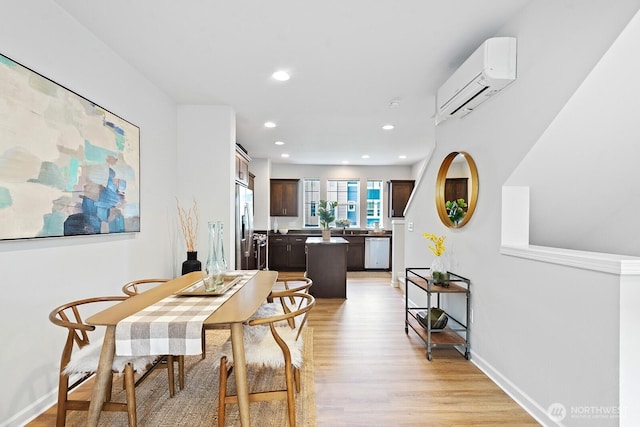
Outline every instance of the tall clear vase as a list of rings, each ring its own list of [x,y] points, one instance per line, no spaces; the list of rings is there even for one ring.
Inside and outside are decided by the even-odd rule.
[[[216,224],[217,229],[216,252],[218,258],[218,262],[223,274],[228,271],[228,265],[225,257],[224,250],[224,240],[223,236],[224,224],[222,221],[218,221]]]
[[[206,263],[205,264],[205,274],[204,283],[205,291],[214,291],[224,284],[223,283],[222,270],[220,266],[220,262],[216,250],[217,235],[216,232],[216,222],[208,222],[209,247],[209,251]]]

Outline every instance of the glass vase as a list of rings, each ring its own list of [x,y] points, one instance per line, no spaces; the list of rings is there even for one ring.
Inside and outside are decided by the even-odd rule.
[[[222,272],[223,273],[227,272],[228,268],[228,264],[227,264],[224,252],[224,242],[223,235],[224,225],[222,221],[218,221],[216,224],[217,231],[216,246],[216,253],[218,260],[219,265]]]
[[[220,262],[216,250],[217,235],[216,232],[216,222],[208,222],[209,247],[209,251],[205,266],[204,285],[205,291],[214,291],[219,287],[223,285],[223,278],[222,276],[223,272],[220,266]]]
[[[449,274],[446,266],[444,261],[441,256],[436,256],[433,261],[430,268],[431,272],[431,277],[434,283],[446,287],[448,286]]]

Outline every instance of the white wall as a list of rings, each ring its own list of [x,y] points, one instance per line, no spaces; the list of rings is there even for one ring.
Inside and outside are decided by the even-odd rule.
[[[384,180],[383,203],[383,210],[384,214],[383,225],[384,229],[391,230],[392,226],[388,213],[388,189],[385,181],[392,180],[413,179],[411,166],[357,166],[353,165],[337,166],[271,164],[271,176],[267,178],[300,178],[300,184],[298,188],[300,206],[303,198],[303,178],[316,178],[321,180],[321,197],[326,196],[326,180],[331,179],[356,179],[360,181],[360,228],[366,228],[366,214],[363,210],[363,200],[366,200],[366,180]],[[303,222],[302,211],[299,217],[277,217],[279,226],[283,227],[287,226],[291,229],[301,229]],[[270,218],[270,229],[273,225],[274,218]],[[269,215],[269,206],[267,205],[265,214]],[[265,215],[263,210],[259,215]]]
[[[471,325],[472,360],[546,425],[556,424],[546,411],[551,404],[560,403],[568,409],[584,407],[617,407],[619,396],[619,330],[620,278],[616,275],[500,255],[501,209],[502,186],[531,149],[640,6],[640,2],[594,0],[589,2],[534,1],[500,31],[496,36],[515,36],[518,40],[518,80],[464,119],[446,121],[436,128],[436,145],[431,162],[407,215],[406,222],[415,224],[415,233],[407,232],[406,264],[429,266],[432,258],[422,235],[425,231],[447,235],[447,250],[454,255],[452,270],[472,279],[471,296],[474,321]],[[433,202],[437,170],[443,158],[451,151],[466,151],[475,159],[479,175],[479,200],[474,216],[462,230],[448,229],[440,223]],[[596,133],[634,135],[633,125],[617,121],[584,120],[573,127],[590,126]],[[624,179],[628,186],[619,188],[611,177],[599,177],[610,182],[609,190],[620,199],[632,188],[638,188],[634,169],[618,170],[615,179]],[[529,166],[537,170],[528,177],[545,175],[548,156],[565,149],[568,130],[559,138],[553,138],[554,151],[549,150]],[[596,426],[618,425],[618,419],[566,416],[562,425]],[[548,217],[540,217],[530,226],[542,229],[551,225]],[[588,224],[589,211],[582,211],[571,220]],[[567,166],[576,182],[583,183],[586,175]],[[623,89],[611,89],[612,77],[604,88],[612,97]],[[616,151],[620,138],[607,138],[610,149]],[[598,146],[583,144],[582,152],[596,150]],[[577,153],[574,162],[586,157]],[[611,231],[617,224],[604,225]],[[532,203],[538,202],[537,195],[532,195]],[[636,55],[627,51],[627,57]]]
[[[124,282],[140,277],[172,275],[175,269],[174,248],[177,230],[175,217],[176,173],[176,110],[172,101],[85,29],[81,27],[54,3],[47,0],[15,1],[2,1],[0,8],[3,23],[0,27],[0,52],[18,62],[65,86],[139,126],[141,131],[141,233],[114,236],[88,236],[0,242],[0,263],[2,271],[0,310],[0,341],[2,345],[0,363],[3,367],[3,386],[0,390],[0,425],[23,425],[25,421],[53,403],[57,387],[57,370],[65,334],[62,329],[54,326],[47,320],[48,313],[57,306],[75,299],[100,295],[119,295]]]
[[[184,199],[181,203],[182,207],[190,206],[194,198],[198,206],[199,221],[197,246],[198,259],[204,264],[208,255],[208,243],[207,222],[222,221],[224,226],[224,239],[225,257],[229,266],[235,266],[235,210],[235,194],[233,190],[235,181],[235,111],[227,106],[180,105],[177,112],[178,122],[177,140],[178,144],[178,157],[177,173],[178,191]],[[181,254],[182,261],[186,260],[186,246],[183,241],[176,252]]]
[[[640,156],[640,127],[637,122],[640,109],[640,57],[634,53],[640,50],[640,29],[629,27],[605,55],[547,129],[507,181],[506,185],[519,186],[526,185],[531,187],[531,244],[628,255],[640,256],[640,241],[629,236],[640,236],[640,223],[634,219],[636,212],[640,211],[640,187],[637,176],[629,176],[637,167]]]

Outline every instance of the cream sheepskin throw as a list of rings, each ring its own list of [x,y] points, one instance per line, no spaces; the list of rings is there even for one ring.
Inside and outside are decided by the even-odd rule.
[[[102,345],[101,341],[96,343],[91,343],[78,350],[73,353],[70,361],[62,372],[66,375],[95,372],[98,366]],[[115,355],[112,370],[119,373],[123,373],[127,363],[132,362],[133,367],[135,372],[143,372],[150,365],[154,362],[157,356],[132,357],[126,356],[119,356]]]
[[[246,363],[252,365],[272,367],[284,367],[284,356],[282,350],[275,341],[268,325],[249,326],[245,325],[243,328],[244,335],[245,357]],[[285,320],[283,326],[276,326],[276,329],[281,338],[286,342],[291,354],[292,362],[293,366],[298,368],[302,366],[302,360],[303,340],[300,338],[296,340],[298,329],[292,329],[288,327]],[[264,303],[251,318],[259,318],[270,317],[274,315],[283,313],[280,305],[276,303]],[[223,345],[219,357],[226,356],[229,363],[233,363],[233,358],[231,340],[229,339]]]

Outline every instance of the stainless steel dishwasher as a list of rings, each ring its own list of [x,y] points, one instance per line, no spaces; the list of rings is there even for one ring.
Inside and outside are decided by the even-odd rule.
[[[390,237],[365,237],[365,269],[389,269],[390,247]]]

